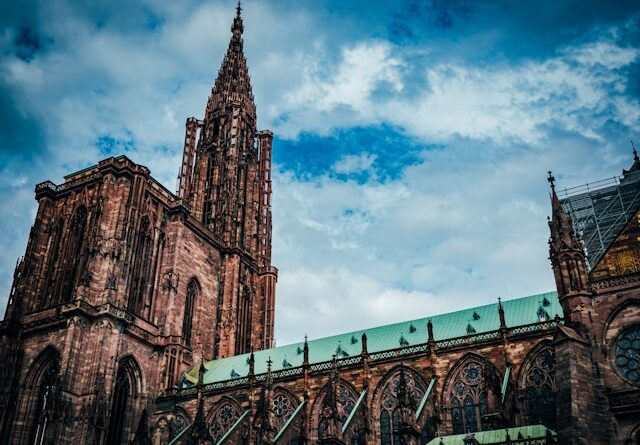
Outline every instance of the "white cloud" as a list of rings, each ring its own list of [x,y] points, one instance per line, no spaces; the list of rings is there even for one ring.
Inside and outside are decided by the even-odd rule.
[[[397,178],[381,180],[377,170],[380,159],[363,149],[334,161],[331,174],[302,180],[277,166],[274,175],[274,262],[279,268],[276,326],[279,343],[300,340],[306,331],[314,337],[495,301],[497,296],[514,297],[551,289],[554,285],[546,253],[546,169],[564,168],[557,176],[566,186],[616,173],[627,161],[603,134],[602,127],[609,121],[639,130],[640,106],[624,94],[626,83],[622,70],[638,58],[638,51],[604,40],[562,50],[547,60],[472,66],[448,60],[419,57],[384,40],[334,38],[323,21],[299,11],[279,10],[257,1],[245,10],[245,42],[261,127],[272,127],[278,136],[293,138],[304,132],[328,134],[339,128],[384,124],[428,144],[439,143],[440,149],[424,149],[417,164],[403,167]],[[54,0],[41,15],[56,45],[27,64],[6,53],[0,57],[0,80],[9,86],[24,112],[42,121],[50,152],[30,167],[26,177],[13,171],[0,187],[12,195],[0,205],[3,221],[1,272],[4,278],[11,274],[15,258],[23,253],[29,226],[34,217],[33,183],[49,178],[59,182],[61,175],[99,160],[101,156],[94,143],[102,135],[136,142],[130,157],[151,167],[153,175],[172,189],[178,169],[185,117],[201,114],[229,37],[232,5],[208,2],[191,8],[171,2],[163,4],[166,22],[157,33],[119,33],[75,16],[63,0]],[[340,176],[361,173],[368,173],[365,185]],[[572,135],[553,136],[554,127]]]
[[[345,174],[357,173],[371,171],[373,164],[377,158],[376,154],[364,153],[356,155],[346,155],[341,158],[333,165],[333,169],[336,173]]]
[[[304,131],[329,132],[333,129],[361,125],[392,124],[425,141],[444,141],[457,136],[486,140],[501,144],[515,141],[536,143],[546,136],[548,127],[560,128],[581,134],[590,138],[601,139],[599,130],[610,119],[622,121],[639,130],[639,122],[633,119],[640,111],[640,103],[623,95],[626,78],[618,70],[638,60],[640,52],[637,48],[624,48],[604,40],[562,50],[555,57],[541,61],[528,61],[516,65],[468,66],[443,62],[436,62],[423,67],[424,76],[418,84],[411,87],[419,92],[409,95],[402,94],[408,80],[403,77],[403,69],[409,62],[402,59],[402,48],[393,48],[388,42],[359,42],[342,52],[342,57],[334,73],[327,78],[325,70],[315,72],[314,67],[323,65],[317,62],[305,71],[296,88],[285,96],[278,112],[291,118],[276,127],[282,135],[293,137]],[[385,86],[392,93],[378,97],[377,90]],[[322,52],[308,57],[321,58]]]

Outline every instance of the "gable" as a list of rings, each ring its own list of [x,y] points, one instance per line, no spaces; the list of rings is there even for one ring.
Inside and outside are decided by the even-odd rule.
[[[591,272],[591,276],[592,280],[597,280],[640,272],[640,211],[636,211],[633,215],[627,222],[623,229],[605,251],[604,255],[600,259]]]

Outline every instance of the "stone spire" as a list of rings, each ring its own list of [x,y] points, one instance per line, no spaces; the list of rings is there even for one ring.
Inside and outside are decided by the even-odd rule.
[[[246,59],[244,55],[242,37],[244,29],[243,21],[241,15],[242,8],[238,2],[236,12],[231,29],[232,34],[227,51],[220,68],[209,99],[205,116],[205,122],[211,112],[231,104],[241,104],[245,106],[248,113],[253,116],[255,123],[255,106]]]

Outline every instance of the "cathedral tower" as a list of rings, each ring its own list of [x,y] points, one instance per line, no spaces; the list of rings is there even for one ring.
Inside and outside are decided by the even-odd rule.
[[[238,6],[229,47],[210,95],[203,119],[187,118],[185,144],[177,196],[167,190],[151,176],[149,170],[123,156],[109,158],[66,177],[60,185],[47,181],[36,186],[38,210],[24,257],[18,262],[6,313],[0,329],[0,443],[112,444],[129,443],[143,430],[158,396],[175,392],[184,371],[202,359],[210,360],[274,346],[273,325],[277,269],[271,265],[271,131],[256,131],[256,113],[242,42],[243,23]]]
[[[221,308],[232,306],[235,301],[240,309],[235,317],[233,313],[225,318],[222,311],[220,319],[222,323],[216,356],[227,356],[246,352],[252,348],[269,347],[273,342],[273,314],[276,271],[271,265],[271,152],[273,134],[269,131],[256,132],[256,110],[246,60],[244,55],[242,34],[244,29],[240,5],[238,4],[230,42],[207,103],[203,119],[189,118],[186,123],[185,145],[179,180],[179,195],[188,205],[197,219],[220,239],[230,250],[225,259],[224,278],[240,277],[240,287],[229,289],[226,293],[227,300],[221,302]],[[256,309],[264,317],[258,327],[254,322]],[[235,329],[239,332],[234,340],[229,334],[229,329]],[[262,338],[262,342],[255,342],[251,338]]]

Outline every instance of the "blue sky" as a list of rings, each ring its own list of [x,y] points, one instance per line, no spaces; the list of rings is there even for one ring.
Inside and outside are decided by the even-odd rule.
[[[636,1],[599,2],[595,1],[478,2],[463,0],[397,1],[255,1],[244,2],[245,45],[258,111],[259,127],[274,130],[274,264],[280,268],[275,331],[278,344],[380,324],[554,289],[547,251],[549,205],[546,172],[552,169],[562,188],[619,174],[632,160],[629,139],[640,139],[640,7]],[[116,1],[26,0],[0,6],[0,301],[5,304],[16,259],[23,253],[35,212],[34,184],[47,179],[60,183],[64,175],[121,152],[148,167],[170,190],[175,188],[186,116],[202,116],[207,97],[227,45],[234,6],[230,1]]]

